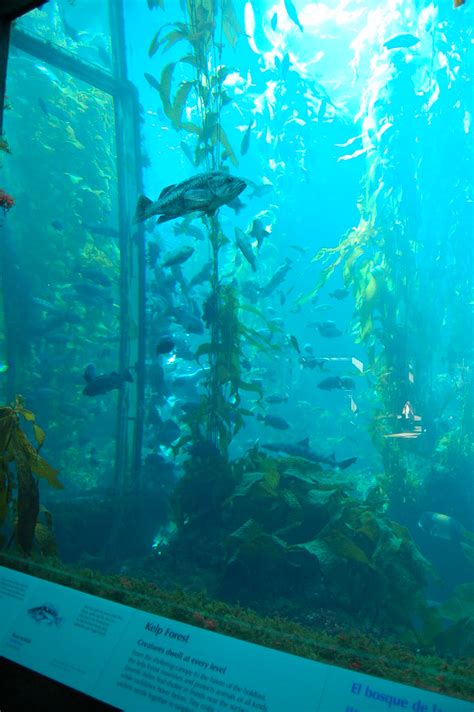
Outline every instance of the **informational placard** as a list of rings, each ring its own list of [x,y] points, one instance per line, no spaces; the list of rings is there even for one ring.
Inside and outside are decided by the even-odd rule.
[[[474,704],[276,651],[147,613],[0,567],[0,655],[100,700],[130,712],[156,710],[174,712],[287,712],[292,709],[302,712],[474,712]]]

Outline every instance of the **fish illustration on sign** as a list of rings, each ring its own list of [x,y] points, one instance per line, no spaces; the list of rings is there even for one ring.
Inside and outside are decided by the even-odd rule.
[[[63,619],[59,616],[57,608],[52,603],[43,603],[45,604],[28,609],[28,614],[38,623],[44,623],[49,626],[57,625],[58,626],[62,623]]]

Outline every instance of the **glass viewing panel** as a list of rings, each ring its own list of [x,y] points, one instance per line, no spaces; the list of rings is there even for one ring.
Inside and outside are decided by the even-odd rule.
[[[7,334],[15,359],[15,392],[23,396],[26,408],[31,409],[47,435],[41,452],[61,473],[60,479],[65,488],[60,494],[68,498],[75,492],[105,487],[112,479],[114,457],[115,403],[114,395],[89,397],[82,393],[87,384],[83,376],[86,365],[95,363],[98,374],[106,374],[116,370],[119,335],[119,257],[117,211],[117,188],[113,102],[109,96],[17,50],[11,50],[7,87],[9,107],[5,114],[4,128],[11,153],[4,162],[3,178],[15,200],[15,208],[8,216],[13,294],[7,296],[18,310]],[[46,503],[52,495],[43,482],[41,497]]]
[[[23,397],[47,432],[43,455],[61,470],[62,493],[41,490],[53,517],[59,551],[73,586],[95,579],[97,593],[178,619],[283,650],[460,697],[474,697],[474,545],[472,311],[473,160],[470,64],[472,5],[463,2],[433,4],[427,0],[390,0],[276,3],[266,0],[153,0],[124,4],[129,75],[140,95],[144,196],[130,196],[134,221],[133,245],[146,241],[146,337],[144,431],[139,483],[117,494],[112,507],[101,497],[110,482],[114,449],[114,393],[84,395],[84,368],[93,362],[101,375],[116,370],[119,337],[117,284],[119,264],[113,112],[111,99],[16,51],[10,60],[5,131],[13,155],[4,158],[4,177],[16,203],[7,218],[18,289],[25,298],[14,337]],[[105,3],[91,5],[90,28],[80,26],[81,6],[62,2],[30,14],[24,27],[89,59],[106,24]]]
[[[21,17],[15,24],[18,28],[71,52],[84,60],[97,65],[108,71],[112,70],[112,62],[109,19],[109,2],[98,2],[94,0],[73,2],[69,0],[50,0],[44,5]]]

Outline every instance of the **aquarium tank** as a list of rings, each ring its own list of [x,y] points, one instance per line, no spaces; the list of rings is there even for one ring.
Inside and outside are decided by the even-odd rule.
[[[0,564],[35,576],[260,645],[467,699],[474,699],[473,164],[472,102],[474,2],[457,0],[49,0],[11,24],[0,149]]]

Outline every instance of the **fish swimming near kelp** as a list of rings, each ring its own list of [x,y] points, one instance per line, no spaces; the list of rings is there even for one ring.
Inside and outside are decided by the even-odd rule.
[[[287,421],[283,417],[267,414],[264,416],[258,414],[256,419],[261,421],[267,426],[275,428],[275,429],[284,430],[288,429],[290,427]]]
[[[257,271],[256,258],[252,246],[249,241],[247,235],[239,227],[235,227],[236,244],[242,254],[255,273]]]
[[[190,213],[199,211],[209,216],[213,215],[218,208],[235,200],[246,187],[247,183],[242,179],[221,171],[216,171],[196,175],[180,183],[169,185],[162,190],[157,200],[153,201],[143,195],[138,198],[134,222],[142,222],[155,215],[159,215],[158,223],[162,223]]]
[[[164,267],[169,267],[182,264],[188,260],[194,253],[194,248],[191,246],[185,246],[179,250],[169,254],[165,259],[161,266]]]
[[[262,444],[262,447],[273,452],[282,452],[294,457],[300,457],[315,463],[324,464],[337,469],[344,470],[357,461],[357,457],[352,457],[341,461],[337,461],[334,453],[328,456],[321,455],[311,450],[309,444],[309,437],[306,438],[294,444],[288,443]]]
[[[424,532],[430,536],[447,540],[458,542],[468,539],[474,542],[474,534],[465,529],[461,523],[454,518],[448,515],[440,513],[427,511],[422,513],[419,520],[418,525]]]
[[[125,382],[133,382],[133,377],[127,368],[123,374],[114,371],[110,374],[96,375],[96,369],[94,364],[88,364],[84,372],[84,378],[86,385],[82,392],[84,395],[93,396],[102,395],[112,390],[118,390],[123,386]]]

